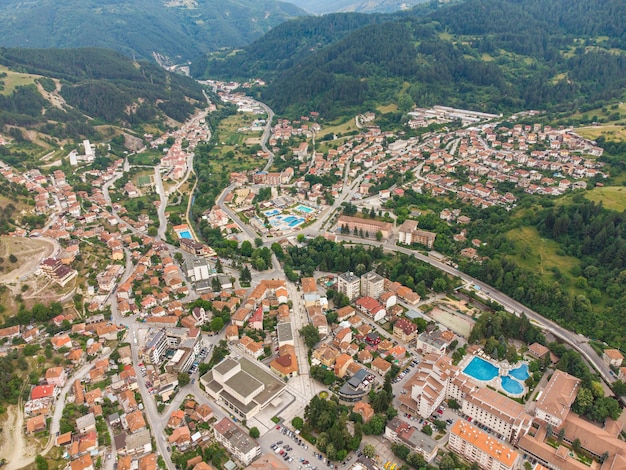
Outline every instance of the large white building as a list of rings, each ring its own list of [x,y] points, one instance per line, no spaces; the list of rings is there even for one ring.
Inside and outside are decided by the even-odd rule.
[[[209,279],[212,269],[208,261],[204,258],[195,258],[187,262],[187,275],[193,282],[197,282]]]
[[[532,422],[532,418],[525,410],[524,406],[517,402],[488,388],[477,388],[465,396],[461,403],[462,412],[466,415],[472,417],[473,421],[481,424],[489,429],[497,436],[510,442],[515,442],[529,430]]]
[[[337,282],[337,291],[347,296],[351,301],[358,297],[360,293],[360,279],[351,272],[347,272],[339,275]]]
[[[281,402],[280,395],[286,387],[285,383],[278,378],[262,365],[245,357],[237,359],[226,358],[203,376],[200,380],[209,396],[232,414],[243,420],[249,420],[257,413],[273,403],[277,405]]]
[[[401,407],[408,412],[426,418],[430,417],[437,409],[445,399],[453,398],[460,404],[463,413],[508,441],[515,442],[529,430],[533,418],[525,412],[524,407],[517,402],[507,397],[489,389],[480,387],[474,380],[462,373],[459,367],[452,365],[451,358],[445,355],[426,354],[415,373],[406,383],[404,387],[407,393],[400,396]]]
[[[545,422],[555,427],[559,427],[566,418],[571,406],[575,400],[577,396],[580,380],[560,370],[556,370],[548,383],[536,405],[535,412],[536,418]]]
[[[371,271],[362,275],[360,281],[360,294],[363,296],[369,296],[378,299],[383,292],[384,288],[384,278],[374,271]]]

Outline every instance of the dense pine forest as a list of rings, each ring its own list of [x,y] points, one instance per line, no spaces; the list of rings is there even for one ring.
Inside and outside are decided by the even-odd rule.
[[[56,138],[66,138],[93,137],[96,133],[93,126],[101,123],[119,124],[130,127],[149,122],[161,122],[165,116],[182,122],[206,102],[201,86],[192,79],[168,72],[153,63],[143,62],[139,63],[111,50],[87,48],[81,49],[11,49],[1,48],[0,53],[0,64],[17,73],[26,73],[40,76],[33,83],[16,87],[12,93],[0,95],[0,126],[13,125],[24,127],[35,127],[38,131]],[[56,106],[43,96],[47,93],[58,93],[66,105]]]
[[[111,49],[124,53],[129,57],[152,60],[154,52],[176,64],[190,60],[205,52],[225,47],[244,46],[288,19],[307,14],[291,3],[272,0],[205,0],[190,2],[170,2],[159,0],[41,0],[30,2],[19,0],[4,0],[0,5],[0,45],[9,47],[54,48],[98,47]]]
[[[370,107],[382,102],[401,102],[407,108],[412,105],[429,106],[437,103],[491,111],[506,111],[533,108],[575,109],[581,105],[600,104],[619,95],[626,84],[626,8],[623,2],[591,0],[557,1],[535,0],[469,0],[461,4],[446,7],[430,4],[403,15],[382,16],[358,29],[344,28],[335,35],[332,22],[315,19],[319,32],[301,41],[295,39],[308,20],[289,22],[278,28],[280,35],[270,33],[241,52],[222,57],[204,58],[194,67],[195,74],[222,76],[239,72],[273,80],[261,93],[261,97],[278,111],[296,114],[315,108],[328,118]],[[317,39],[322,48],[310,44],[310,39]]]

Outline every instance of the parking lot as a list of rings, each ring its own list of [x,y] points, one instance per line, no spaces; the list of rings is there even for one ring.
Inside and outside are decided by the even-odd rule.
[[[328,470],[337,468],[338,470],[342,467],[347,468],[358,455],[351,453],[347,456],[345,462],[334,462],[328,461],[324,455],[320,454],[315,446],[300,438],[298,434],[293,430],[277,424],[274,428],[259,439],[260,444],[263,453],[272,452],[279,458],[283,460],[285,464],[292,468],[300,470]]]

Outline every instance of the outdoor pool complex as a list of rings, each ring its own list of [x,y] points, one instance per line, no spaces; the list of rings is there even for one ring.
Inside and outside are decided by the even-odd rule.
[[[182,231],[177,232],[180,239],[192,239],[192,235],[191,235],[190,231],[186,230]]]
[[[523,393],[525,389],[523,383],[529,376],[528,365],[524,362],[520,367],[510,370],[508,375],[502,376],[500,380],[500,385],[505,392],[515,395]],[[499,367],[498,367],[479,357],[474,357],[470,362],[463,370],[464,373],[477,380],[487,382],[499,376]]]
[[[291,215],[279,215],[273,217],[269,220],[271,225],[278,228],[282,230],[292,229],[304,223],[305,219],[302,217]]]
[[[272,209],[264,212],[264,215],[268,217],[271,217],[277,215],[281,213],[281,211],[277,209]]]
[[[295,210],[300,212],[303,213],[309,214],[315,211],[314,210],[314,209],[310,207],[302,205],[300,205],[296,207]]]

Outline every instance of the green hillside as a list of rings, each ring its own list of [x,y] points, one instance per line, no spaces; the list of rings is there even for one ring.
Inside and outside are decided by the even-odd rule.
[[[388,13],[409,8],[416,4],[424,3],[424,0],[330,0],[291,0],[292,3],[311,13],[320,14],[325,14],[333,12],[358,12],[363,13],[384,12]]]
[[[92,47],[111,48],[133,57],[147,59],[155,52],[168,57],[177,62],[192,59],[204,52],[224,47],[242,46],[249,43],[285,20],[305,13],[294,5],[273,0],[59,0],[43,0],[35,2],[25,2],[21,0],[4,0],[0,6],[0,45],[6,47],[51,48]]]
[[[278,111],[295,114],[315,108],[327,117],[371,107],[377,103],[396,101],[406,110],[413,105],[426,106],[438,103],[490,111],[502,111],[533,108],[574,109],[583,105],[588,106],[621,95],[626,84],[626,3],[615,0],[606,2],[598,0],[469,0],[464,3],[440,8],[424,16],[424,8],[392,18],[383,23],[366,25],[337,40],[332,34],[325,39],[330,45],[311,53],[304,49],[295,49],[290,59],[293,65],[283,70],[263,92],[262,97]],[[231,63],[243,70],[257,70],[262,77],[272,80],[274,73],[251,65],[255,62],[263,64],[281,60],[281,44],[268,35],[241,52],[213,65],[216,72],[232,70]],[[264,47],[271,41],[274,47]]]
[[[4,88],[0,98],[0,132],[9,135],[19,144],[23,143],[27,151],[33,151],[29,143],[49,150],[68,140],[98,137],[98,127],[106,124],[141,131],[145,125],[160,128],[165,120],[184,121],[206,102],[201,86],[192,79],[168,72],[153,63],[134,61],[112,50],[88,48],[84,49],[0,49],[0,88]],[[3,154],[26,150],[17,145],[2,148]]]
[[[238,78],[248,78],[261,75],[273,77],[297,64],[303,58],[321,50],[328,45],[339,41],[351,33],[365,26],[390,21],[391,16],[371,14],[371,15],[353,13],[347,14],[338,13],[314,17],[298,18],[281,24],[245,48],[234,53],[229,50],[216,52],[203,56],[192,63],[191,70],[193,76],[201,77]]]

